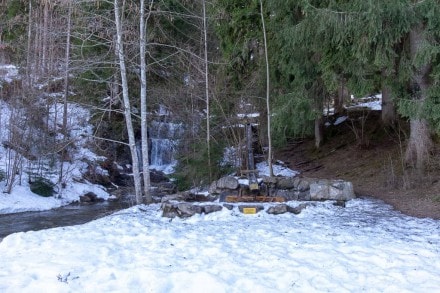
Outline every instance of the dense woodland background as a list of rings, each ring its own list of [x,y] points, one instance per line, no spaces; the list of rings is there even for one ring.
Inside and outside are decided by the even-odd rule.
[[[396,134],[404,148],[402,155],[405,167],[421,175],[429,167],[440,132],[440,2],[436,0],[361,0],[339,1],[290,0],[276,1],[252,0],[112,0],[42,0],[38,1],[0,0],[0,63],[18,65],[22,79],[1,85],[0,96],[16,109],[15,129],[39,129],[27,137],[20,131],[7,142],[25,155],[29,145],[38,146],[38,152],[32,152],[33,160],[46,159],[49,155],[59,160],[69,160],[69,148],[74,138],[67,136],[67,103],[77,103],[92,110],[95,129],[95,147],[113,161],[126,161],[148,168],[148,161],[134,162],[137,158],[133,151],[135,141],[142,141],[146,148],[146,131],[148,124],[166,109],[171,113],[172,121],[185,125],[185,132],[179,146],[179,163],[175,175],[182,189],[209,183],[214,178],[230,170],[231,166],[221,164],[224,148],[243,145],[243,134],[236,125],[243,122],[241,114],[260,113],[259,126],[261,145],[266,158],[271,156],[271,144],[278,148],[295,138],[314,137],[317,149],[331,139],[332,133],[326,133],[324,123],[331,118],[325,110],[331,108],[333,117],[344,115],[351,96],[361,97],[382,93],[382,112],[375,125]],[[65,114],[52,124],[44,120],[45,112],[57,103],[64,104]],[[358,135],[355,145],[368,148],[369,138],[365,135]],[[135,193],[142,194],[141,185],[148,186],[149,178],[138,179]],[[408,128],[402,126],[401,121],[408,121]]]

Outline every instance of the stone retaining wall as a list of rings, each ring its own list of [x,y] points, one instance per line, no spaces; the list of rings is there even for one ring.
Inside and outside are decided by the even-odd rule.
[[[278,203],[270,205],[266,212],[270,214],[278,214],[289,213],[298,214],[309,205],[313,205],[313,201],[334,200],[336,205],[344,207],[346,201],[355,198],[352,183],[341,180],[336,180],[318,179],[299,177],[270,177],[264,176],[259,178],[260,192],[261,195],[282,197],[287,201],[311,201],[308,203],[302,203],[295,207],[282,203]],[[217,200],[222,194],[235,195],[248,191],[249,187],[245,180],[230,176],[226,176],[212,183],[209,189],[209,194],[200,198],[200,195],[194,194],[188,192],[166,196],[162,198],[162,205],[163,217],[173,218],[177,217],[184,218],[190,217],[196,214],[207,214],[222,210],[223,208],[232,209],[233,205],[228,203],[218,204],[200,204],[201,201],[207,201],[212,202]],[[264,210],[264,206],[257,203],[250,205],[257,212]],[[244,212],[241,210],[249,205],[238,205],[239,211]]]
[[[283,197],[286,201],[295,200],[308,201],[321,200],[331,200],[346,201],[355,198],[353,187],[351,182],[340,180],[317,179],[301,177],[275,177],[263,176],[259,178],[260,186],[260,191],[261,195]],[[232,195],[238,194],[239,190],[246,192],[248,188],[246,181],[232,176],[226,176],[212,183],[209,189],[209,194],[217,194],[228,193]]]

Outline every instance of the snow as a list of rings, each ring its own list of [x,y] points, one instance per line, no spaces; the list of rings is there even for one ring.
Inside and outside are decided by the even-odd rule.
[[[68,108],[69,117],[67,122],[71,141],[68,146],[75,146],[69,151],[73,163],[63,163],[63,178],[66,188],[60,188],[58,184],[56,197],[41,197],[31,192],[29,188],[29,173],[36,173],[34,169],[46,169],[42,175],[46,179],[50,180],[54,184],[58,182],[58,172],[62,166],[52,163],[50,158],[43,157],[38,161],[29,161],[23,157],[21,178],[16,177],[10,194],[2,193],[7,189],[6,176],[0,176],[0,214],[53,209],[79,200],[79,196],[91,191],[101,198],[108,199],[109,195],[102,186],[92,184],[82,179],[83,175],[87,170],[87,162],[96,162],[106,159],[97,155],[89,149],[89,137],[93,135],[93,128],[89,122],[91,115],[89,110],[77,104],[69,103]],[[10,168],[11,162],[15,156],[15,151],[6,148],[4,142],[10,141],[10,128],[18,129],[23,137],[28,137],[30,132],[35,134],[31,139],[38,140],[41,133],[38,129],[34,129],[30,126],[22,127],[13,116],[22,114],[4,101],[0,101],[0,172],[5,175]],[[60,131],[63,114],[63,103],[53,103],[50,107],[48,121],[49,127],[57,128],[58,132],[56,138],[60,140],[64,139]],[[0,89],[2,82],[10,82],[20,78],[18,68],[13,65],[0,65]],[[63,94],[57,93],[47,94],[54,98],[62,98]],[[39,152],[30,144],[30,153]],[[105,171],[97,169],[96,173]]]
[[[167,175],[172,174],[175,172],[175,169],[177,165],[177,161],[175,161],[170,164],[162,165],[150,165],[150,169],[154,169],[155,170],[160,171]]]
[[[301,214],[268,215],[264,210],[255,215],[241,214],[236,207],[231,211],[225,210],[207,215],[197,215],[187,220],[162,218],[158,204],[133,207],[83,225],[50,229],[35,232],[17,233],[7,236],[0,244],[0,292],[440,292],[440,221],[408,217],[394,211],[388,206],[379,201],[367,199],[356,199],[348,202],[346,208],[334,206],[331,202],[319,202],[303,210]]]
[[[378,94],[372,95],[367,97],[357,98],[356,99],[353,95],[352,97],[352,101],[355,105],[350,106],[346,107],[347,109],[355,107],[363,107],[368,108],[372,110],[381,110],[382,108],[382,94],[380,93]]]
[[[0,64],[0,89],[1,87],[1,82],[3,81],[7,83],[11,83],[14,80],[19,76],[18,67],[14,65],[10,64]]]
[[[274,175],[276,176],[280,176],[293,177],[299,174],[299,172],[286,167],[282,161],[278,161],[272,165]],[[265,161],[256,164],[256,167],[259,172],[259,175],[262,175],[269,176],[270,174],[268,163]]]
[[[353,95],[351,95],[351,102],[343,107],[347,108],[345,109],[362,108],[366,108],[375,111],[380,111],[382,108],[382,95],[383,94],[379,93],[378,94],[374,94],[369,96],[358,98],[357,98]],[[334,108],[329,106],[324,108],[323,111],[324,116],[334,115]],[[326,127],[332,124],[326,123]],[[335,121],[334,125],[338,125]],[[339,121],[340,124],[344,121]]]
[[[39,211],[51,209],[66,205],[79,200],[79,196],[89,192],[95,193],[99,198],[108,199],[110,195],[102,186],[92,184],[82,179],[82,174],[86,171],[87,167],[86,160],[91,162],[105,159],[102,156],[98,156],[87,148],[88,138],[92,133],[92,129],[88,121],[90,114],[87,110],[76,104],[68,104],[69,118],[68,123],[71,137],[75,138],[75,142],[76,149],[71,154],[73,163],[65,162],[63,166],[64,180],[66,184],[66,188],[60,188],[56,189],[57,193],[55,197],[42,197],[31,192],[29,188],[29,177],[30,170],[25,170],[20,181],[16,179],[14,185],[10,194],[0,192],[0,214],[13,213],[29,211]],[[9,134],[9,121],[11,114],[11,109],[7,103],[0,101],[1,110],[0,115],[0,123],[3,127],[0,132],[0,137],[1,141],[7,141]],[[8,149],[0,145],[0,170],[8,170]],[[56,124],[53,120],[56,110],[58,117],[62,117],[62,111],[63,107],[59,104],[55,104],[51,110],[50,123]],[[54,183],[58,180],[58,174],[52,170],[43,175]],[[0,182],[0,191],[6,190],[6,179]],[[27,166],[33,163],[29,162],[22,165]],[[55,166],[55,170],[59,170],[60,166]],[[27,161],[24,157],[23,160]]]
[[[348,119],[348,117],[346,116],[341,116],[337,118],[333,124],[336,125],[338,125],[342,123]]]

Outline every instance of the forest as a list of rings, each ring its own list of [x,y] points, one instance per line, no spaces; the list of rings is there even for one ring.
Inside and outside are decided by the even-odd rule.
[[[75,145],[75,137],[71,137],[68,127],[69,104],[76,104],[91,109],[94,127],[93,147],[99,154],[119,162],[131,162],[133,171],[133,183],[138,202],[151,202],[149,172],[139,172],[149,169],[151,146],[148,141],[153,121],[166,112],[173,123],[184,125],[178,148],[178,163],[174,175],[181,190],[203,185],[233,170],[234,166],[223,162],[224,150],[233,147],[239,150],[244,142],[244,135],[239,125],[251,121],[257,125],[260,149],[270,166],[274,158],[272,148],[282,148],[293,140],[313,137],[315,149],[320,150],[333,136],[325,127],[326,121],[346,114],[346,105],[354,98],[382,95],[381,115],[374,121],[375,127],[392,131],[402,137],[404,167],[423,175],[438,150],[440,127],[440,3],[436,0],[323,0],[289,0],[277,1],[255,0],[29,0],[0,0],[0,64],[15,64],[19,69],[20,79],[0,85],[0,98],[16,110],[7,145],[18,153],[11,164],[12,176],[19,172],[21,156],[38,163],[70,161],[69,152]],[[53,119],[44,119],[55,105],[61,105],[62,115]],[[355,142],[361,149],[368,146],[368,138],[360,134]],[[63,163],[57,171],[62,182]],[[255,122],[254,113],[260,113]],[[140,143],[142,156],[138,156]],[[409,127],[402,127],[403,120]]]

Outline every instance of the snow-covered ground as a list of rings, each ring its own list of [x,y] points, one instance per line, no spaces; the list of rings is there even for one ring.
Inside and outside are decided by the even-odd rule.
[[[72,163],[65,162],[63,166],[63,182],[67,185],[64,189],[58,185],[55,189],[57,193],[55,197],[42,197],[30,191],[29,184],[29,177],[36,167],[47,169],[42,176],[55,184],[58,182],[60,164],[55,164],[47,157],[37,161],[28,161],[25,157],[21,157],[23,169],[20,176],[16,176],[12,189],[10,193],[3,193],[7,188],[6,176],[0,176],[0,214],[30,211],[40,211],[59,207],[79,200],[79,196],[91,191],[101,198],[108,199],[109,195],[102,186],[91,184],[82,179],[83,175],[87,170],[86,161],[91,162],[105,159],[93,153],[88,147],[89,137],[93,135],[93,129],[90,123],[90,111],[79,105],[71,103],[67,105],[69,115],[67,123],[71,141],[70,146],[74,145],[70,152]],[[14,108],[4,101],[0,101],[0,173],[7,174],[11,169],[11,165],[14,159],[15,152],[5,146],[4,142],[9,142],[11,138],[10,129],[19,129],[20,135],[35,142],[29,144],[31,155],[35,152],[36,158],[38,152],[35,141],[40,140],[41,131],[31,125],[20,128],[21,124],[17,123],[17,118],[25,114]],[[51,103],[49,110],[48,125],[58,129],[57,140],[63,141],[60,129],[63,113],[63,103]],[[10,83],[14,80],[20,78],[18,68],[13,65],[0,65],[0,89],[4,83]],[[62,101],[62,94],[50,94],[51,99]],[[106,172],[103,170],[94,170],[98,172]]]
[[[86,172],[88,165],[84,162],[89,161],[91,162],[102,159],[92,152],[87,148],[88,138],[93,132],[88,120],[90,115],[89,111],[75,104],[68,104],[70,118],[68,122],[70,126],[71,137],[75,138],[74,142],[76,150],[71,152],[72,159],[72,163],[65,162],[63,166],[64,174],[65,188],[56,187],[56,197],[42,197],[30,191],[29,184],[29,175],[32,169],[32,164],[45,164],[45,161],[29,162],[23,157],[23,162],[24,169],[21,180],[15,178],[11,193],[4,193],[7,184],[6,180],[0,180],[0,214],[21,212],[28,211],[38,211],[50,209],[62,206],[79,200],[79,196],[89,192],[94,192],[99,198],[108,199],[110,195],[102,186],[91,184],[82,179],[82,174]],[[4,102],[0,100],[0,125],[2,129],[0,132],[0,137],[1,141],[8,141],[8,136],[9,120],[11,116],[11,108]],[[0,143],[0,170],[4,172],[9,168],[11,157],[9,150]],[[43,175],[53,183],[57,183],[58,177],[58,173],[60,166],[55,165]],[[62,106],[58,105],[52,112],[62,112]],[[50,164],[48,159],[45,166]],[[62,117],[61,113],[58,113],[58,117]],[[103,170],[95,170],[98,171],[106,172]]]
[[[254,215],[241,214],[236,208],[230,211],[225,208],[219,212],[206,215],[197,215],[187,220],[162,218],[158,205],[134,207],[83,225],[57,228],[35,232],[18,233],[7,236],[0,244],[0,292],[361,292],[440,292],[440,221],[408,217],[394,211],[380,201],[356,199],[348,202],[346,208],[334,206],[331,202],[320,202],[303,210],[301,214],[270,215],[263,211]]]

